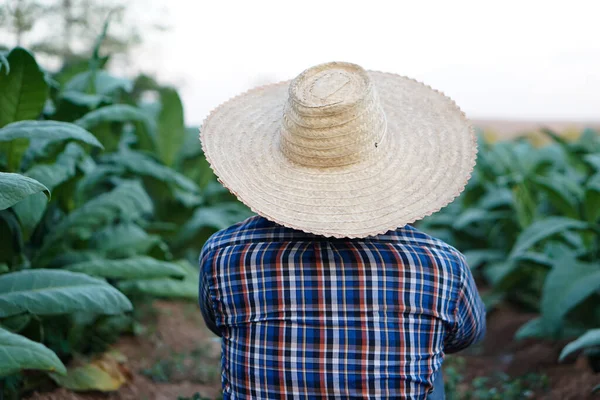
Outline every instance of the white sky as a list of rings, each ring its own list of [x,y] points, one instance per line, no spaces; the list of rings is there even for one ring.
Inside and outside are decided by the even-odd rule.
[[[171,29],[165,33],[149,33],[144,37],[145,43],[132,58],[131,69],[154,72],[161,81],[176,85],[180,90],[186,110],[186,119],[189,124],[200,124],[210,110],[225,100],[255,85],[292,78],[306,68],[327,61],[351,61],[370,69],[399,73],[418,79],[446,93],[472,118],[590,121],[600,121],[600,4],[595,0],[507,0],[501,1],[479,0],[400,1],[396,0],[297,0],[141,0],[133,15],[144,21],[152,15]]]
[[[421,80],[451,96],[471,118],[495,118],[600,121],[600,3],[593,1],[485,1],[379,1],[375,0],[227,1],[169,0],[165,5],[168,10],[171,30],[147,45],[138,59],[142,69],[154,69],[162,79],[180,86],[188,123],[199,124],[211,109],[239,92],[257,84],[292,78],[304,69],[318,63],[336,60],[355,62],[366,68],[398,73]]]

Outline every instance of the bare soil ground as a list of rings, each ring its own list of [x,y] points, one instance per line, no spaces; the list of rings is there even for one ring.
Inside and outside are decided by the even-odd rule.
[[[196,393],[211,399],[218,398],[220,393],[219,368],[220,345],[215,336],[205,327],[198,309],[194,304],[182,302],[157,301],[153,303],[146,322],[147,330],[144,334],[134,337],[122,337],[114,347],[128,358],[125,364],[132,380],[118,391],[110,393],[75,393],[60,389],[44,393],[34,393],[26,399],[35,400],[176,400],[180,397],[191,397]],[[549,379],[549,388],[535,394],[534,399],[559,400],[579,400],[599,398],[590,394],[591,389],[600,382],[600,374],[594,374],[583,357],[566,364],[557,364],[557,358],[564,343],[530,340],[518,342],[513,339],[514,334],[520,326],[534,316],[517,312],[508,308],[500,308],[490,315],[487,336],[483,344],[462,355],[466,359],[464,383],[480,376],[490,376],[498,372],[504,372],[516,377],[533,372],[547,375]]]
[[[584,357],[575,358],[561,364],[557,361],[560,353],[566,342],[535,340],[516,341],[513,336],[520,326],[536,316],[535,314],[523,314],[507,307],[502,307],[492,312],[488,319],[488,330],[484,342],[479,346],[463,354],[466,360],[465,382],[481,376],[490,376],[498,372],[503,372],[513,377],[518,377],[531,373],[545,374],[548,378],[550,388],[539,392],[532,398],[548,400],[572,400],[599,399],[600,397],[591,394],[591,389],[600,383],[600,374],[595,374]]]

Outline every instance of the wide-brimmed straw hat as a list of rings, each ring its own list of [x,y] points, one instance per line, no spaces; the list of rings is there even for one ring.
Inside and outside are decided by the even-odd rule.
[[[384,233],[428,216],[448,204],[463,191],[475,164],[477,147],[473,130],[464,114],[453,101],[442,93],[417,81],[399,75],[365,70],[356,64],[333,62],[309,68],[292,80],[255,88],[224,103],[210,113],[201,128],[200,138],[205,155],[220,182],[257,214],[287,227],[330,237],[360,238]]]

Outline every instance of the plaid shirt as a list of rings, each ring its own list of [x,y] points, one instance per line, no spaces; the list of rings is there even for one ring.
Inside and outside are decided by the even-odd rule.
[[[222,337],[222,384],[224,399],[424,399],[432,388],[432,376],[441,366],[444,354],[464,349],[481,338],[485,330],[485,310],[464,257],[456,249],[409,226],[377,236],[358,240],[326,238],[283,227],[256,215],[215,234],[206,243],[201,254],[200,302],[204,318],[213,332]]]

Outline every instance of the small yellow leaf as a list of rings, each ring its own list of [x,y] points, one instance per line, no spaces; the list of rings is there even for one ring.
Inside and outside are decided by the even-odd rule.
[[[68,389],[75,391],[83,391],[94,390],[106,392],[117,390],[131,379],[131,374],[126,367],[121,364],[122,357],[115,357],[117,354],[105,353],[99,358],[89,363],[82,366],[69,369],[66,376],[59,376],[55,374],[50,374],[51,378],[59,385]]]

